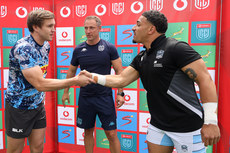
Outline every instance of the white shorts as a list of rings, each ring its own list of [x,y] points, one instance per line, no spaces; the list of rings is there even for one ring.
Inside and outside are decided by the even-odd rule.
[[[203,142],[202,143],[201,135],[200,131],[201,129],[196,130],[196,131],[184,133],[170,132],[164,131],[159,129],[155,127],[150,124],[147,131],[147,136],[146,138],[148,142],[159,145],[168,146],[174,146],[176,149],[178,153],[206,153],[206,149]]]

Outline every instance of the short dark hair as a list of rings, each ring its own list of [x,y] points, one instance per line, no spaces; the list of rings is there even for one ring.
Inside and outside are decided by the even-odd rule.
[[[168,25],[167,19],[164,14],[156,10],[148,10],[150,11],[146,11],[141,15],[145,17],[146,17],[148,21],[156,27],[157,32],[161,33],[165,33],[167,31]]]
[[[28,16],[27,21],[27,26],[30,32],[33,32],[34,31],[33,26],[34,25],[36,25],[41,28],[41,26],[42,26],[45,19],[54,19],[55,17],[53,13],[47,10],[42,10],[38,9],[38,10],[31,11]]]

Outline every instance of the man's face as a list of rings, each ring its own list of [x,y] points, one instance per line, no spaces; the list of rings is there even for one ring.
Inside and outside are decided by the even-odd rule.
[[[45,19],[40,29],[38,26],[38,34],[41,40],[46,41],[51,41],[54,35],[55,31],[55,20],[53,19]]]
[[[145,18],[147,17],[142,16],[141,15],[137,21],[137,23],[132,29],[134,33],[133,40],[134,43],[144,43],[148,35],[148,33],[150,29],[153,25]]]
[[[93,19],[89,19],[85,21],[84,26],[85,32],[87,39],[87,41],[93,41],[99,38],[99,34],[101,27],[97,25],[96,21]]]

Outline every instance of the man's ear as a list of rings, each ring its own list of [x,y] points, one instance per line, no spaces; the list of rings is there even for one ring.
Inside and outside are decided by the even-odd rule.
[[[32,26],[34,31],[37,31],[38,30],[38,26],[36,25],[34,25]]]
[[[156,30],[156,27],[152,25],[153,26],[150,26],[149,30],[149,34],[153,34]]]

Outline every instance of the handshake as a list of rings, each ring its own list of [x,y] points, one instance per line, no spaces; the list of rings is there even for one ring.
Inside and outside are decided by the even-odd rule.
[[[75,77],[77,83],[76,85],[83,87],[89,84],[93,83],[97,83],[103,85],[105,85],[105,81],[106,77],[105,76],[93,73],[91,73],[85,70],[82,71],[76,76]]]

